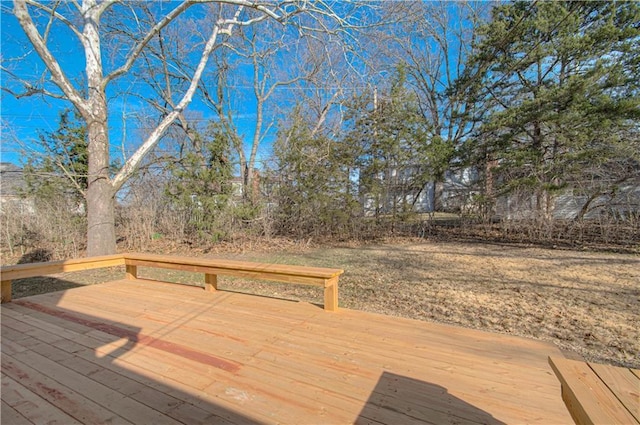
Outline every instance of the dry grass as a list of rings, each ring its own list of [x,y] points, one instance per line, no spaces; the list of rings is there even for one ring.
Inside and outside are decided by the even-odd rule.
[[[634,255],[612,254],[485,244],[396,242],[384,245],[312,249],[296,248],[296,252],[228,253],[215,255],[220,257],[293,264],[301,264],[345,268],[345,273],[340,284],[340,304],[344,307],[418,319],[435,321],[551,341],[562,349],[594,361],[640,368],[640,257]],[[224,289],[322,303],[322,293],[318,288],[223,278],[220,285]],[[201,276],[160,270],[146,270],[146,277],[189,283],[201,282]],[[88,272],[67,277],[61,282],[94,283],[98,277]],[[113,278],[122,277],[122,271],[116,271]]]

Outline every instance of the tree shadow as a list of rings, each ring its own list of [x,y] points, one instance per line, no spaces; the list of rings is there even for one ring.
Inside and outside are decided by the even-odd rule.
[[[54,258],[50,250],[42,248],[39,248],[24,254],[18,261],[17,264],[25,264],[51,261]]]
[[[500,425],[504,423],[486,412],[459,398],[449,394],[447,388],[434,384],[384,371],[381,376],[355,423],[359,424],[398,423],[429,423],[433,424],[450,423],[474,423]]]
[[[22,279],[17,279],[12,282],[12,299],[16,299],[34,295],[65,290],[83,286],[81,284],[67,280],[46,276],[33,277]],[[18,260],[16,264],[26,264],[44,262],[52,261],[53,255],[49,249],[39,248],[26,253]]]
[[[61,291],[86,286],[73,281],[47,276],[42,276],[38,277],[34,277],[21,279],[17,279],[12,282],[12,298],[13,300],[35,295]]]

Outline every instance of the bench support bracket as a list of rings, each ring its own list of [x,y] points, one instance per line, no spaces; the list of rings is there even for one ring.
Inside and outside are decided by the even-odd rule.
[[[1,303],[7,303],[11,301],[12,297],[12,281],[10,280],[5,280],[1,282]]]
[[[204,278],[205,276],[205,283],[204,287],[206,291],[210,292],[214,292],[218,289],[217,276],[218,275],[214,274],[205,273]]]

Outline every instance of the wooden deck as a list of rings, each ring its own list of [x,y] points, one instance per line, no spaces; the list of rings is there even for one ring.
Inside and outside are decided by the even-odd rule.
[[[552,345],[525,339],[436,324],[347,310],[330,313],[315,305],[227,292],[207,292],[198,288],[154,282],[124,280],[20,299],[2,306],[2,424],[36,423],[131,423],[135,424],[204,423],[287,423],[291,424],[404,423],[559,424],[572,422],[560,395],[560,385],[547,362],[547,356],[562,356]]]

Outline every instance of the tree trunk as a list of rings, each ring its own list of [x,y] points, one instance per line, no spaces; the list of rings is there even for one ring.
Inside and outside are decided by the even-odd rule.
[[[83,114],[87,124],[88,148],[88,186],[86,194],[88,227],[87,232],[87,256],[107,255],[116,253],[115,220],[114,210],[115,202],[115,191],[109,175],[109,143],[107,123],[107,104],[105,91],[102,87],[103,83],[103,70],[101,60],[101,44],[98,31],[99,17],[98,10],[94,0],[84,0],[83,5],[86,22],[83,32],[84,37],[83,41],[86,59],[86,70],[88,86],[88,110]]]
[[[88,222],[87,241],[87,256],[93,256],[114,254],[116,250],[115,223],[114,206],[115,208],[115,197],[111,185],[104,178],[99,178],[92,181],[89,186],[87,193],[87,218]]]
[[[491,222],[492,219],[495,213],[495,206],[496,202],[495,195],[495,179],[494,170],[498,165],[498,161],[494,159],[492,154],[489,152],[485,152],[485,204],[483,209],[484,219],[485,222]]]
[[[88,145],[88,186],[86,194],[87,214],[88,227],[87,232],[87,256],[107,255],[116,253],[115,218],[114,210],[115,206],[115,191],[109,175],[109,144],[107,126],[107,109],[106,100],[101,92],[91,99],[92,118],[87,119],[89,144]]]

